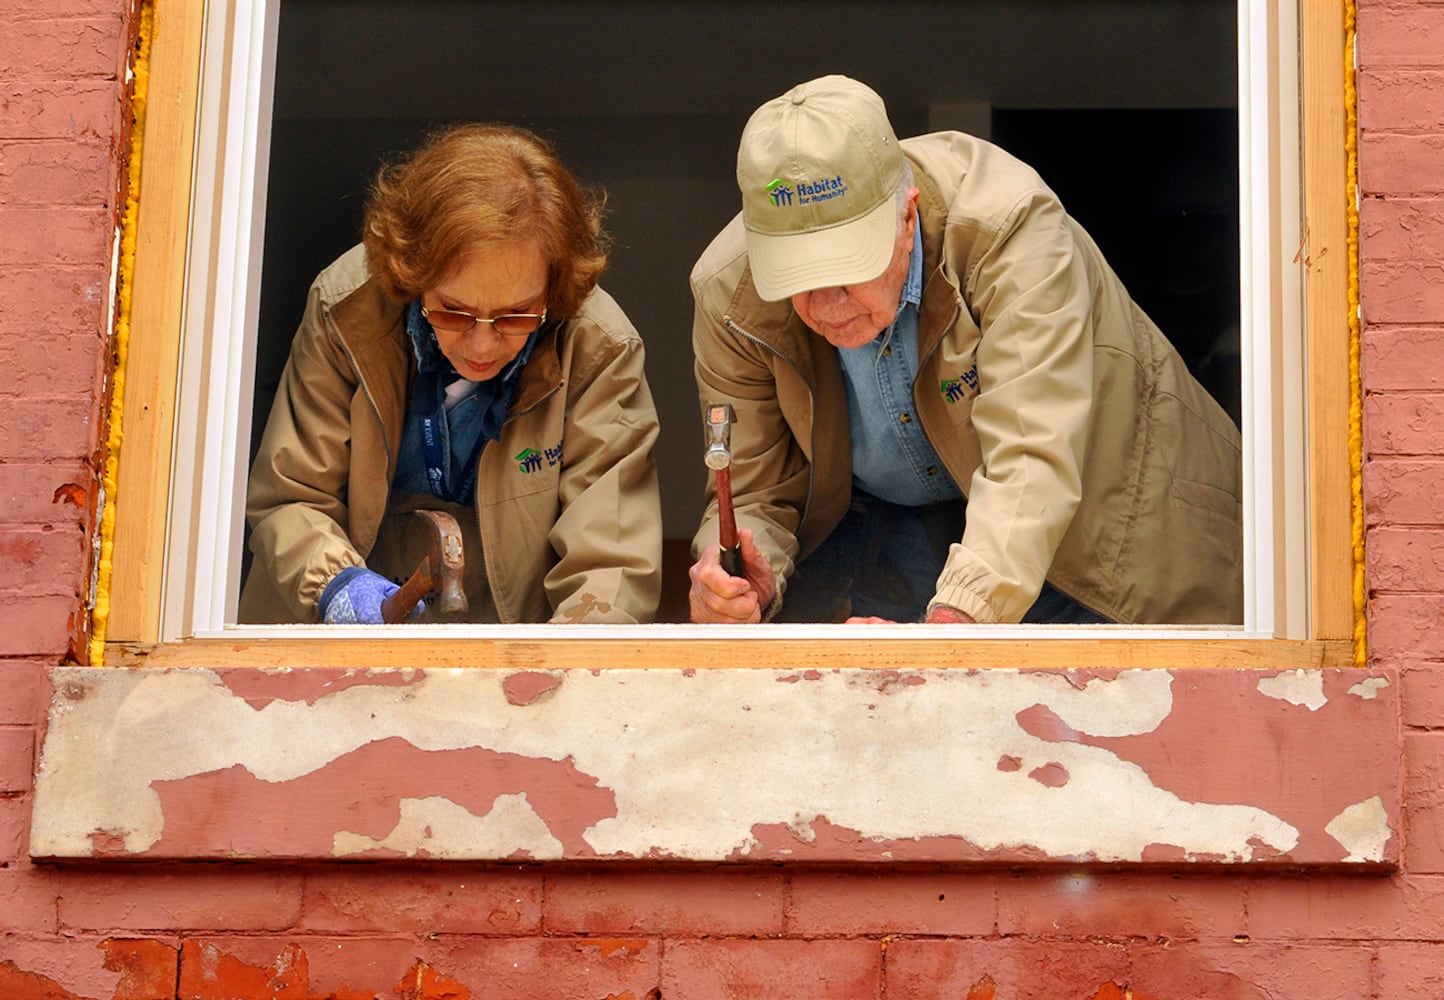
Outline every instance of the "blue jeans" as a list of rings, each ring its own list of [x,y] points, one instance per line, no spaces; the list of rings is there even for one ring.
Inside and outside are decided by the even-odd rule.
[[[966,502],[960,499],[918,508],[898,506],[854,489],[849,512],[821,546],[800,563],[789,581],[778,622],[840,622],[851,616],[875,616],[899,622],[920,622],[924,617],[951,545],[961,538],[966,517]],[[1111,621],[1045,582],[1037,600],[1023,618],[1024,623],[1098,624]]]

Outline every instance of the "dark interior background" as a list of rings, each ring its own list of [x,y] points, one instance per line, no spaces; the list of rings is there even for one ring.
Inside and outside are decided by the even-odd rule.
[[[648,374],[663,426],[658,454],[667,538],[689,539],[701,511],[701,425],[691,374],[689,269],[699,251],[739,208],[734,173],[736,141],[754,107],[809,77],[840,71],[868,83],[885,98],[898,136],[954,127],[990,138],[1034,165],[1101,246],[1136,298],[1162,326],[1204,382],[1237,418],[1239,321],[1236,6],[1232,0],[989,0],[985,2],[476,2],[469,0],[281,0],[256,371],[253,453],[313,275],[356,241],[365,189],[382,159],[405,150],[438,125],[463,119],[520,123],[548,137],[580,179],[607,189],[616,250],[604,285],[620,301],[648,344]]]

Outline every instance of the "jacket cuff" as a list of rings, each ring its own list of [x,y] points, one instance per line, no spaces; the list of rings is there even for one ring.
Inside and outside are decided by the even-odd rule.
[[[767,606],[763,610],[761,616],[761,622],[766,623],[771,622],[777,615],[780,611],[783,603],[781,586],[779,586],[776,592]]]
[[[945,605],[954,608],[970,616],[976,623],[991,624],[1006,622],[1011,619],[985,595],[967,586],[948,579],[949,574],[946,569],[939,581],[937,590],[928,605],[929,612],[934,606]]]

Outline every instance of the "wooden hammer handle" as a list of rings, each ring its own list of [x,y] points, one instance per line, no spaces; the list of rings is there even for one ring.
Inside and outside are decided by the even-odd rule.
[[[719,559],[723,569],[730,575],[736,577],[743,576],[740,553],[740,547],[735,517],[730,479],[730,466],[714,470],[719,511]]]
[[[416,603],[426,596],[437,585],[437,578],[432,572],[430,557],[422,560],[410,578],[394,593],[383,601],[382,608],[383,621],[388,624],[404,622],[410,614]]]

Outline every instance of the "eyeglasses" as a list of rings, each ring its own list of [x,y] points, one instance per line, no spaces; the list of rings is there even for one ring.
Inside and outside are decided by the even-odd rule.
[[[488,319],[463,311],[443,309],[429,309],[423,305],[420,313],[437,329],[452,333],[467,333],[479,323],[489,323],[496,334],[503,337],[525,337],[536,331],[545,320],[547,313],[545,307],[540,314],[524,313],[503,314]]]

